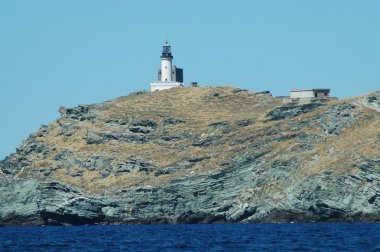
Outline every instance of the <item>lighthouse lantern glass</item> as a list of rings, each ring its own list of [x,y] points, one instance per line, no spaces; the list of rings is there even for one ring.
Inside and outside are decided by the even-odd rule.
[[[164,44],[162,53],[165,54],[170,54],[171,53],[171,49],[169,45],[165,45]]]

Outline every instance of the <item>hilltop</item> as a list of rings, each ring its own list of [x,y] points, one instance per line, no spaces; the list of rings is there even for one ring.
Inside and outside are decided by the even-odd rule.
[[[0,162],[0,225],[155,223],[276,222],[305,221],[380,221],[380,215],[380,92],[359,97],[335,100],[317,100],[304,104],[286,101],[280,98],[272,97],[269,92],[255,92],[229,87],[193,87],[189,88],[174,88],[158,92],[139,92],[101,103],[70,108],[60,107],[61,117],[49,125],[44,125],[21,144],[17,151]]]

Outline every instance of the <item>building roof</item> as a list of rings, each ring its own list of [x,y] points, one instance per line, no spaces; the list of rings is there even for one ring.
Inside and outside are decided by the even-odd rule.
[[[310,91],[326,91],[330,92],[330,89],[324,88],[314,88],[312,89],[293,89],[289,92],[295,92]]]

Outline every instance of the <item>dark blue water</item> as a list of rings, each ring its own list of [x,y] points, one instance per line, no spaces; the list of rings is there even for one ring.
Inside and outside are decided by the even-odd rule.
[[[354,223],[320,223],[318,224],[259,224],[243,225],[237,224],[205,225],[147,225],[113,226],[58,227],[0,227],[0,251],[7,251],[224,251],[312,251],[380,251],[380,224]]]

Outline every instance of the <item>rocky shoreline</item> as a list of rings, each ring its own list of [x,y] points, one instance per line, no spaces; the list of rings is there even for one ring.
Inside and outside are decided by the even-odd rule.
[[[60,108],[61,117],[50,125],[42,126],[39,131],[30,135],[15,152],[0,162],[0,225],[84,225],[168,223],[254,223],[263,222],[380,221],[380,151],[379,147],[380,131],[380,93],[375,93],[361,97],[338,100],[317,100],[306,104],[286,103],[266,92],[258,93],[227,87],[210,88],[177,88],[156,93],[138,93],[102,103],[71,108]]]

